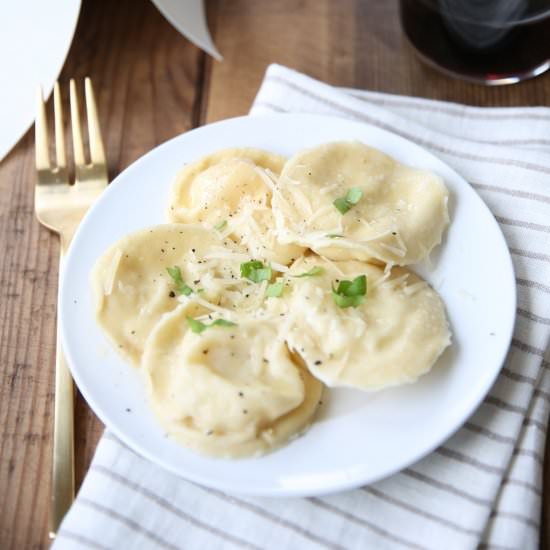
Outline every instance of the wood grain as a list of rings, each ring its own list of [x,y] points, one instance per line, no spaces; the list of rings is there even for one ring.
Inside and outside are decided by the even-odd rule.
[[[39,225],[33,212],[34,166],[34,141],[30,132],[0,166],[0,371],[2,378],[0,391],[0,549],[35,549],[48,547],[47,522],[50,487],[54,355],[58,248],[57,237]],[[91,76],[95,86],[111,177],[154,146],[196,125],[204,56],[169,25],[150,1],[94,1],[84,2],[74,42],[60,79],[68,114],[68,81],[72,76],[82,84],[84,76]],[[77,482],[84,476],[103,428],[81,398],[76,403],[76,454]]]
[[[396,2],[372,2],[357,0],[211,0],[208,4],[209,23],[225,62],[211,61],[184,39],[161,17],[149,0],[84,0],[75,39],[60,79],[67,102],[68,78],[91,76],[96,89],[111,178],[156,144],[201,123],[247,113],[269,62],[282,63],[333,84],[480,105],[549,105],[550,96],[550,74],[516,86],[492,89],[451,80],[420,64],[399,30]],[[46,532],[50,477],[55,312],[58,244],[56,238],[36,223],[33,212],[34,148],[32,136],[27,135],[0,166],[0,373],[0,549],[47,548]],[[76,410],[77,478],[82,480],[103,428],[80,398]],[[550,469],[547,459],[544,494],[543,538],[546,549],[550,550]]]
[[[335,85],[344,86],[486,106],[539,105],[550,104],[550,74],[515,86],[490,88],[451,79],[420,63],[400,30],[397,1],[380,2],[355,0],[280,0],[276,2],[241,0],[224,1],[218,0],[210,4],[210,23],[214,30],[217,45],[226,59],[223,63],[209,60],[209,85],[204,121],[211,121],[247,113],[268,63],[280,63]]]

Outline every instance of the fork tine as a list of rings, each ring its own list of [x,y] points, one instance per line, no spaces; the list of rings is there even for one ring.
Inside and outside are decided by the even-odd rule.
[[[39,87],[37,91],[37,113],[35,125],[35,156],[36,168],[38,171],[48,169],[50,169],[49,147],[48,140],[48,128],[46,110],[41,87]]]
[[[79,104],[77,94],[76,85],[74,79],[70,79],[70,102],[71,122],[74,159],[78,180],[78,171],[85,165],[84,150],[81,127],[80,120]]]
[[[100,128],[98,115],[92,83],[90,78],[86,77],[85,80],[85,96],[86,102],[87,120],[89,136],[90,154],[92,163],[97,164],[104,164],[106,163],[103,143]]]
[[[54,108],[56,155],[56,162],[58,169],[66,169],[67,162],[66,159],[64,133],[64,129],[63,112],[59,83],[56,82],[54,88]]]

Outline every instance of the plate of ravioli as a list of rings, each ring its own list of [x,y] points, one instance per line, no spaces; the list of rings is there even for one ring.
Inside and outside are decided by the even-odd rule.
[[[72,374],[86,400],[107,427],[137,452],[186,479],[226,491],[269,496],[309,496],[353,488],[385,478],[425,456],[456,431],[481,402],[499,373],[510,343],[515,317],[515,280],[509,252],[495,218],[469,184],[450,167],[418,145],[373,126],[326,116],[298,114],[234,118],[190,131],[154,149],[119,175],[87,215],[74,239],[63,276],[60,307],[63,343]]]

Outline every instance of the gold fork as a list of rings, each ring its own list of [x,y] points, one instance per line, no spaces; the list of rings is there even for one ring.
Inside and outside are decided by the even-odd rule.
[[[70,80],[70,105],[75,173],[75,185],[70,185],[65,151],[63,114],[59,83],[54,86],[54,117],[56,161],[55,166],[50,162],[46,109],[41,90],[38,91],[38,104],[35,132],[37,183],[35,190],[35,212],[39,222],[60,235],[60,274],[63,267],[64,258],[77,227],[87,210],[106,187],[108,182],[107,167],[91,80],[85,78],[85,98],[91,163],[85,161],[77,92],[74,80]],[[52,490],[49,529],[50,538],[54,538],[61,522],[74,498],[74,389],[72,379],[67,368],[61,345],[58,319],[56,350],[54,425],[52,476]]]

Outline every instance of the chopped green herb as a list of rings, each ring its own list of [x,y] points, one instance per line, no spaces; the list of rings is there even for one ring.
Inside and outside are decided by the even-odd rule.
[[[351,208],[359,202],[363,195],[362,189],[354,187],[349,189],[345,197],[340,197],[334,200],[333,204],[338,211],[343,215],[348,212]]]
[[[352,206],[345,198],[341,197],[333,201],[333,204],[338,211],[343,215],[348,212],[351,208]]]
[[[346,280],[339,281],[338,287],[332,287],[332,293],[335,304],[341,308],[356,307],[363,303],[365,299],[367,288],[367,280],[365,275],[360,275],[352,281]]]
[[[227,225],[227,220],[223,220],[215,225],[214,224],[214,229],[218,231],[222,231]]]
[[[276,283],[269,284],[266,290],[266,296],[269,297],[279,297],[282,295],[284,288],[284,282],[282,278],[279,278]]]
[[[193,292],[192,288],[185,284],[181,285],[183,286],[177,288],[178,292],[183,295],[188,296]]]
[[[199,334],[211,327],[217,326],[224,327],[229,327],[236,326],[236,323],[222,319],[217,319],[213,321],[210,325],[206,324],[199,320],[187,316],[186,318],[189,326],[192,332]]]
[[[255,283],[259,283],[265,280],[269,281],[272,276],[272,270],[271,266],[265,266],[261,261],[255,260],[251,260],[251,261],[240,264],[240,270],[241,276]]]
[[[189,326],[192,331],[193,332],[199,334],[201,333],[209,327],[204,323],[198,320],[194,319],[190,317],[186,317]]]
[[[359,202],[363,195],[363,191],[360,188],[354,187],[350,189],[349,188],[347,195],[346,194],[346,199],[350,204],[355,205]]]
[[[173,266],[175,267],[169,267],[166,269],[168,273],[173,280],[177,285],[182,284],[183,284],[183,282],[180,268],[177,266]]]
[[[324,269],[320,266],[313,266],[309,271],[302,273],[298,275],[294,275],[295,278],[312,277],[320,275],[324,272]]]
[[[238,325],[236,323],[229,321],[219,318],[221,319],[217,319],[211,323],[212,324],[208,326],[211,326],[231,327]]]
[[[344,238],[344,235],[336,234],[326,234],[328,235],[324,235],[328,238],[334,239],[337,238]]]
[[[191,287],[190,287],[183,281],[181,271],[178,265],[173,267],[168,267],[167,270],[168,273],[176,285],[176,289],[178,293],[182,295],[189,296],[193,291]]]

